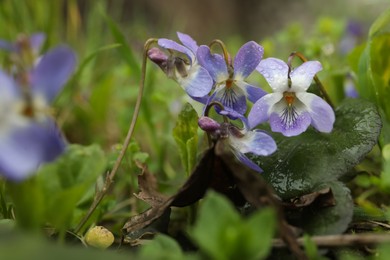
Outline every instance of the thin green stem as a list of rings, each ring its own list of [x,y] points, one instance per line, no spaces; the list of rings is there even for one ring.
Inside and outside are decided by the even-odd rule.
[[[120,166],[126,152],[128,146],[132,137],[137,120],[139,113],[141,105],[143,94],[146,72],[147,57],[147,53],[151,44],[156,42],[158,40],[153,38],[147,40],[144,45],[144,48],[142,64],[141,77],[139,86],[139,90],[134,111],[134,112],[130,126],[121,150],[111,171],[107,174],[106,179],[104,185],[102,189],[96,193],[94,200],[89,209],[87,213],[83,218],[75,229],[74,233],[78,233],[88,220],[104,197],[107,193],[111,184],[112,184],[115,176]]]
[[[317,86],[319,89],[322,96],[333,109],[334,107],[333,103],[331,100],[323,85],[317,76],[316,74],[314,77],[314,81],[315,81]],[[291,53],[288,59],[288,61],[287,63],[289,68],[288,75],[290,75],[291,69],[292,58],[297,57],[303,62],[307,62],[308,61],[304,55],[302,53],[298,52],[294,52],[292,53]]]

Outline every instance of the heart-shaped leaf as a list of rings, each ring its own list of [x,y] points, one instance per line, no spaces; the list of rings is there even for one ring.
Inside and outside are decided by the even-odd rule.
[[[324,133],[320,133],[311,128],[301,135],[293,137],[285,137],[276,133],[272,134],[277,143],[278,147],[277,151],[272,155],[267,157],[252,157],[257,164],[264,170],[263,176],[273,187],[279,196],[283,199],[288,199],[310,193],[314,191],[313,189],[323,183],[331,182],[339,179],[348,173],[354,166],[358,164],[377,142],[381,127],[381,119],[374,105],[370,102],[360,99],[350,99],[344,101],[336,110],[336,120],[333,131],[329,134]]]

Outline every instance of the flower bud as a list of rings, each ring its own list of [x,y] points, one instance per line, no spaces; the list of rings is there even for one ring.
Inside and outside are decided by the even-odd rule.
[[[114,241],[114,237],[112,233],[109,230],[102,226],[95,226],[89,230],[85,236],[85,242],[89,245],[96,248],[105,249],[111,245]]]

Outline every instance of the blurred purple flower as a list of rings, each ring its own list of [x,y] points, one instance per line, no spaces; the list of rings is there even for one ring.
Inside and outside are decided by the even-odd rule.
[[[355,84],[351,75],[347,75],[345,80],[344,81],[344,93],[346,97],[353,98],[358,98],[359,96],[359,95],[356,89]]]
[[[40,164],[52,161],[64,151],[66,143],[58,128],[57,128],[53,119],[49,116],[50,104],[60,91],[74,70],[76,63],[76,57],[73,51],[67,47],[60,46],[43,55],[33,68],[24,75],[10,76],[0,69],[0,174],[6,178],[11,180],[18,181],[25,179],[36,171]]]
[[[4,40],[0,39],[0,49],[1,49],[12,52],[19,52],[19,53],[24,49],[28,49],[32,50],[35,54],[37,54],[41,48],[46,38],[45,34],[43,33],[37,33],[33,34],[29,37],[25,35],[20,35],[16,42],[11,42]]]
[[[345,32],[339,44],[339,49],[341,53],[341,54],[345,55],[347,54],[361,42],[364,34],[363,25],[355,21],[349,21],[345,29]]]
[[[197,43],[188,35],[178,32],[177,35],[183,45],[169,39],[162,38],[158,40],[158,44],[163,50],[156,48],[151,48],[148,52],[148,57],[164,71],[168,77],[176,81],[187,93],[190,97],[204,101],[203,97],[207,96],[211,90],[213,85],[212,79],[206,69],[200,66],[196,58],[196,53],[198,49]]]
[[[261,168],[246,156],[245,154],[250,153],[260,156],[267,156],[276,151],[276,144],[272,137],[265,133],[259,130],[250,130],[245,117],[236,114],[232,117],[239,117],[242,121],[244,125],[244,129],[240,129],[236,126],[227,122],[220,124],[211,118],[204,116],[200,117],[198,121],[199,127],[213,136],[217,138],[227,138],[231,150],[238,160],[250,168],[258,172],[264,172]],[[226,113],[238,113],[234,111],[231,111]],[[225,110],[222,111],[224,115]]]
[[[269,58],[261,61],[257,69],[264,77],[272,88],[274,92],[266,95],[259,99],[253,106],[248,116],[249,125],[252,129],[259,124],[269,119],[272,131],[281,133],[286,136],[295,136],[300,134],[306,130],[311,123],[319,132],[331,132],[335,118],[334,112],[329,104],[319,97],[311,93],[306,92],[310,85],[315,74],[323,68],[318,61],[307,61],[289,73],[289,67],[284,61],[274,58]]]
[[[212,54],[210,48],[204,45],[200,46],[197,53],[199,64],[203,67],[207,69],[214,81],[216,87],[210,101],[215,100],[222,103],[223,106],[233,109],[242,115],[246,112],[247,107],[246,103],[247,98],[253,103],[266,94],[261,88],[248,84],[245,80],[255,69],[262,58],[264,52],[263,47],[253,41],[250,41],[243,45],[239,50],[234,59],[233,68],[231,65],[227,65],[223,57],[218,54]]]

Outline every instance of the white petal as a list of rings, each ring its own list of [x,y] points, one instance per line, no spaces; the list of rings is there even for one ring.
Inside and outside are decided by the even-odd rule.
[[[292,86],[292,90],[296,92],[302,92],[307,90],[311,84],[316,73],[322,70],[322,66],[320,62],[316,61],[307,61],[295,69],[290,73],[290,75]]]

